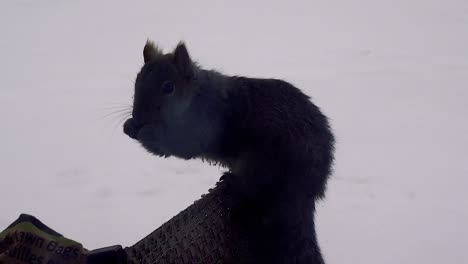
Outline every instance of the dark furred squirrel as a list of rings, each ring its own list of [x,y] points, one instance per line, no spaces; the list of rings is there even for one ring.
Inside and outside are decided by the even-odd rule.
[[[132,117],[124,123],[124,133],[141,143],[149,152],[161,156],[176,156],[184,159],[199,158],[221,164],[230,170],[221,178],[229,187],[234,197],[231,205],[234,211],[233,216],[247,237],[250,256],[246,257],[244,263],[324,263],[316,239],[314,223],[315,201],[323,196],[333,160],[334,138],[327,119],[305,94],[289,83],[275,79],[259,79],[224,75],[216,71],[204,70],[192,61],[184,43],[179,43],[172,53],[164,54],[152,42],[147,42],[144,48],[144,65],[136,77]]]

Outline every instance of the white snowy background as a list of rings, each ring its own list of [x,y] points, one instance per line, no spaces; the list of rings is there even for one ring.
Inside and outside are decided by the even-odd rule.
[[[189,205],[217,181],[222,170],[200,162],[157,158],[149,155],[136,143],[122,133],[118,116],[103,117],[115,110],[109,108],[131,103],[134,77],[142,65],[142,48],[147,38],[155,39],[167,52],[184,39],[193,58],[206,68],[215,68],[227,74],[282,78],[295,84],[309,94],[331,119],[337,139],[335,172],[330,180],[327,199],[318,203],[317,230],[321,247],[328,263],[399,264],[430,263],[468,263],[468,123],[468,0],[438,0],[272,1],[126,1],[0,0],[0,10],[0,229],[4,228],[22,213],[30,213],[66,236],[81,242],[89,249],[116,244],[130,246]]]

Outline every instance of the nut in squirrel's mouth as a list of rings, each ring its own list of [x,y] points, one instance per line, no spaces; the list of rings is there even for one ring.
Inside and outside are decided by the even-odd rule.
[[[127,119],[123,126],[123,130],[126,135],[133,139],[138,140],[138,135],[140,131],[144,126],[144,124],[139,122],[133,118],[128,118],[130,119]]]
[[[124,124],[123,129],[125,134],[131,138],[137,140],[145,149],[154,154],[159,156],[166,157],[172,156],[169,152],[165,151],[158,146],[155,142],[156,137],[154,127],[154,125],[141,123],[133,118],[129,118]]]
[[[130,118],[124,123],[123,127],[124,133],[129,136],[129,137],[138,141],[141,143],[150,142],[154,141],[155,138],[154,127],[153,125],[140,122],[134,118]]]

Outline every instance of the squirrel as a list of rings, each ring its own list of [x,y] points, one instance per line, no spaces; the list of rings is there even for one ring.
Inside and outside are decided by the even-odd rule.
[[[327,180],[331,174],[334,155],[334,137],[327,118],[300,89],[283,80],[228,76],[213,70],[205,70],[192,60],[184,42],[180,42],[171,53],[164,53],[152,42],[148,40],[143,50],[144,65],[136,76],[132,115],[124,124],[124,133],[136,140],[150,153],[164,157],[173,156],[185,159],[198,158],[219,164],[229,169],[220,179],[227,183],[235,197],[232,207],[237,208],[234,215],[248,237],[251,254],[243,263],[324,263],[316,237],[314,222],[315,202],[324,197]]]

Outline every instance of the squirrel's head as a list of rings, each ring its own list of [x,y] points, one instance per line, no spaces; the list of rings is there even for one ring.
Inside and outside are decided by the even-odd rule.
[[[160,127],[183,119],[184,115],[187,111],[196,88],[195,82],[196,74],[196,67],[191,59],[184,43],[180,42],[172,53],[163,54],[160,49],[148,40],[143,51],[144,65],[138,74],[135,83],[132,118],[128,119],[124,126],[124,132],[131,137],[140,141],[145,136],[140,133],[147,129],[143,128]]]
[[[195,77],[195,67],[189,55],[184,43],[179,43],[172,53],[164,54],[151,42],[147,41],[143,51],[144,59],[144,65],[138,74],[135,83],[135,88],[133,110],[133,117],[141,123],[164,122],[175,118],[184,112],[188,105],[192,96],[194,88],[193,85]]]

